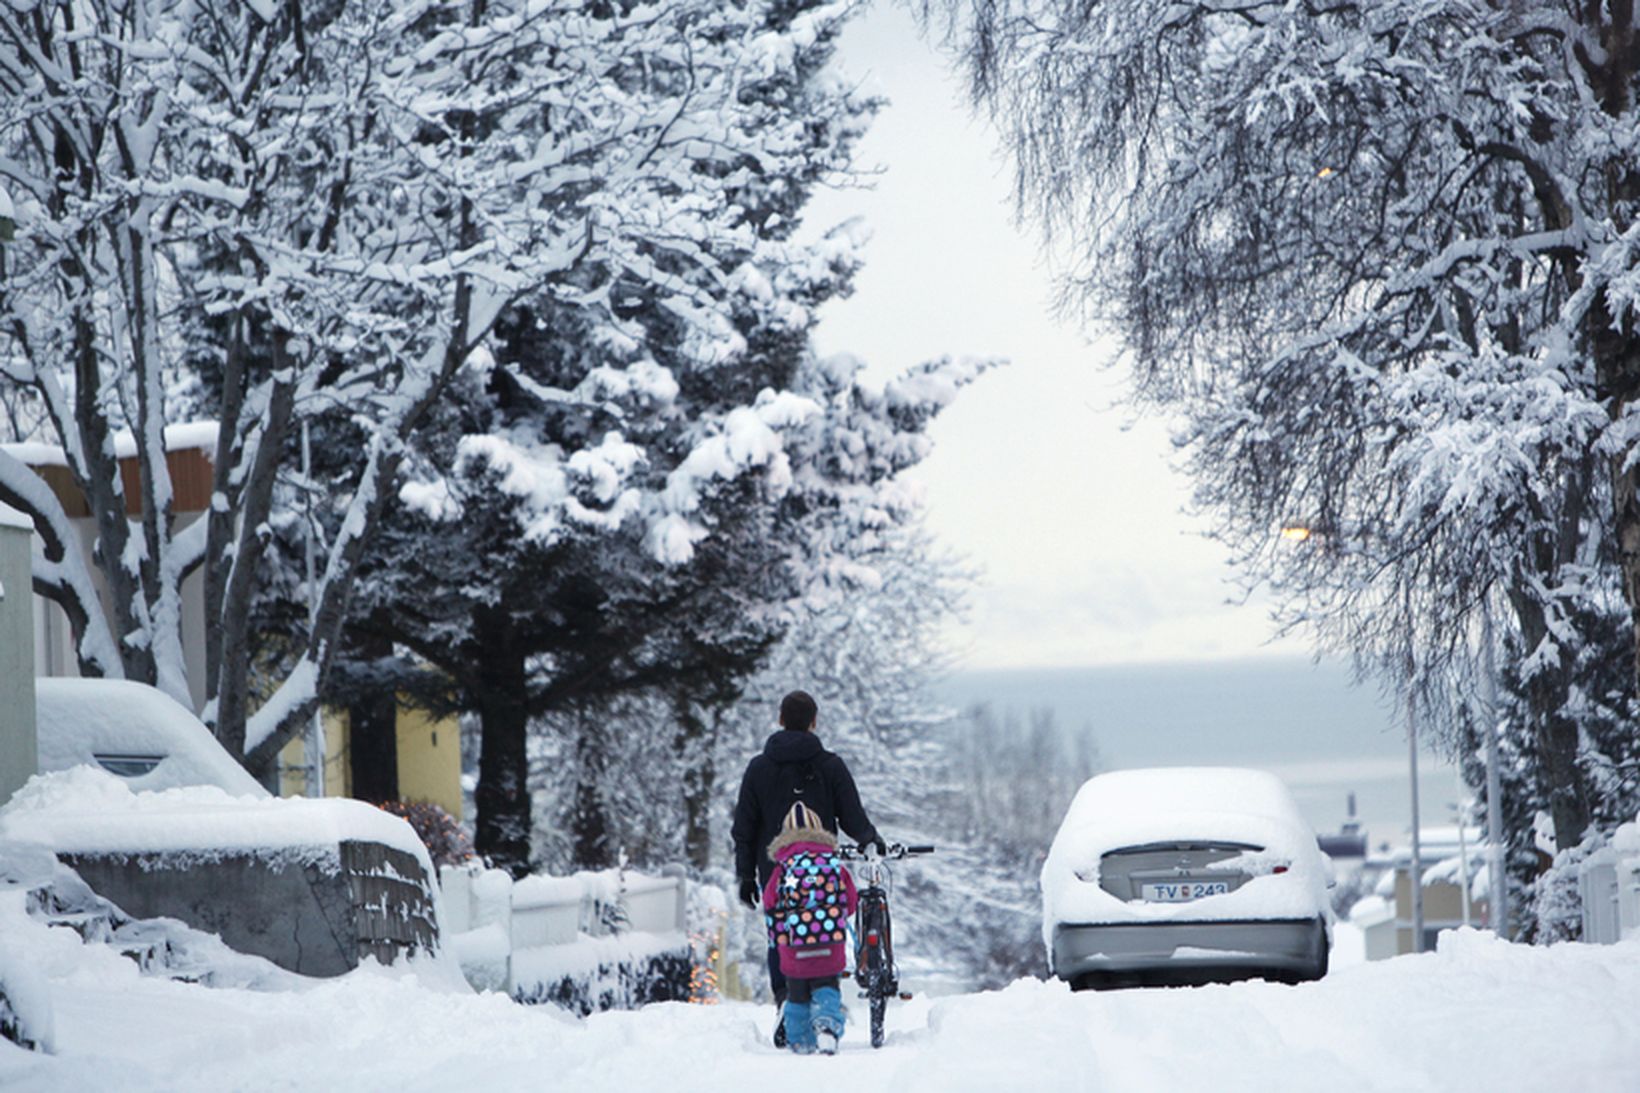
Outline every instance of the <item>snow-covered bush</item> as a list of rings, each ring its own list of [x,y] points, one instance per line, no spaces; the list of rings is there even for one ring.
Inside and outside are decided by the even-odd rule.
[[[1594,831],[1579,845],[1556,853],[1552,866],[1537,877],[1531,888],[1531,898],[1528,907],[1527,936],[1537,944],[1548,944],[1560,941],[1581,939],[1583,931],[1582,900],[1579,885],[1579,866],[1608,843],[1609,835]]]
[[[51,1051],[54,1031],[50,987],[35,964],[18,927],[25,916],[30,891],[39,885],[49,883],[59,867],[51,854],[41,848],[25,844],[0,842],[0,1037],[30,1050]]]
[[[514,952],[512,998],[523,1004],[551,1004],[583,1016],[614,1009],[631,1009],[654,1002],[690,1000],[693,963],[691,948],[675,936],[628,934],[596,939],[583,939],[574,944]]]
[[[440,805],[430,802],[391,801],[377,805],[383,810],[406,820],[426,847],[435,867],[461,864],[475,858],[471,841],[460,823]]]
[[[24,962],[23,958],[9,946],[0,945],[0,1037],[29,1050],[51,1051],[53,1030],[49,985],[42,976]]]

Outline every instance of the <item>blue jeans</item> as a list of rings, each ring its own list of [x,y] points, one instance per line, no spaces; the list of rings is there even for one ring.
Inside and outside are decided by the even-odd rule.
[[[840,1039],[844,1033],[845,1020],[837,976],[811,980],[787,978],[788,995],[783,1012],[788,1045],[796,1052],[805,1054],[815,1051],[818,1032],[829,1032]]]

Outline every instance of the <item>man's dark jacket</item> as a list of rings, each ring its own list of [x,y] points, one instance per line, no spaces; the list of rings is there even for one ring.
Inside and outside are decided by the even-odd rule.
[[[779,832],[784,819],[794,802],[802,801],[819,816],[827,828],[835,834],[839,827],[855,842],[870,842],[878,835],[863,809],[854,781],[843,759],[824,749],[817,735],[810,731],[781,729],[767,739],[763,752],[750,761],[743,777],[732,825],[737,879],[743,880],[755,874],[760,886],[766,884],[774,866],[767,856],[767,848]]]

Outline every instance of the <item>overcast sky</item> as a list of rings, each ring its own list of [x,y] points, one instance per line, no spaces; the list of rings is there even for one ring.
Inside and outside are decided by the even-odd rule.
[[[872,189],[821,193],[810,205],[805,228],[811,232],[858,215],[873,231],[853,298],[828,304],[815,337],[821,352],[856,352],[881,376],[945,353],[1005,356],[1012,362],[969,388],[932,428],[937,451],[913,476],[926,487],[932,531],[984,571],[967,624],[952,635],[967,667],[1069,666],[1304,653],[1295,640],[1271,646],[1267,609],[1227,603],[1234,592],[1222,549],[1201,537],[1202,524],[1183,515],[1188,483],[1170,469],[1166,428],[1120,408],[1122,376],[1104,366],[1110,355],[1049,317],[1050,276],[1039,259],[1036,241],[1012,223],[1008,176],[990,129],[969,117],[958,82],[897,4],[879,0],[844,35],[838,63],[866,87],[891,99],[860,148],[860,162],[883,171]]]

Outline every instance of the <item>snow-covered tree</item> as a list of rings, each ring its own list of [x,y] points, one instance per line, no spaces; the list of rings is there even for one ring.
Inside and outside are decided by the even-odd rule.
[[[483,738],[476,798],[479,851],[517,871],[529,865],[528,725],[532,720],[570,735],[565,760],[587,775],[573,788],[577,863],[593,865],[615,850],[600,794],[619,746],[606,726],[662,698],[684,766],[686,830],[703,833],[715,783],[709,749],[697,745],[805,600],[858,579],[875,540],[912,510],[894,476],[926,454],[925,424],[981,366],[937,361],[877,390],[859,382],[857,361],[814,359],[807,342],[820,303],[846,290],[856,264],[857,234],[846,228],[807,244],[793,238],[813,186],[848,177],[853,145],[875,106],[827,66],[848,5],[753,3],[722,9],[716,34],[752,46],[733,101],[720,105],[720,134],[739,159],[704,161],[671,179],[694,199],[670,214],[670,237],[689,240],[689,263],[657,253],[654,268],[606,271],[584,263],[580,290],[519,295],[501,314],[491,337],[413,443],[396,501],[356,591],[354,628],[386,638],[451,681],[458,707],[478,712]],[[704,862],[704,835],[695,836],[689,854]]]
[[[989,108],[1014,158],[1020,207],[1066,264],[1066,311],[1107,325],[1119,338],[1140,400],[1176,413],[1185,466],[1250,583],[1270,582],[1285,619],[1408,686],[1436,679],[1471,646],[1478,604],[1503,605],[1526,647],[1534,726],[1561,845],[1577,844],[1590,817],[1574,722],[1563,715],[1582,617],[1615,565],[1629,604],[1631,645],[1640,651],[1640,501],[1636,497],[1640,341],[1635,332],[1637,202],[1640,198],[1635,93],[1640,42],[1632,5],[1429,0],[1326,4],[1033,0],[935,3],[964,53],[976,98]],[[1314,533],[1303,550],[1277,539],[1276,529],[1294,523]]]
[[[1632,729],[1640,713],[1631,666],[1626,605],[1614,591],[1604,613],[1577,618],[1577,632],[1585,637],[1573,662],[1566,716],[1577,725],[1581,743],[1577,757],[1580,778],[1589,788],[1591,833],[1584,841],[1585,850],[1604,842],[1604,834],[1632,819],[1640,808],[1640,740]],[[1502,677],[1499,742],[1503,816],[1512,907],[1525,913],[1515,924],[1526,936],[1543,942],[1566,936],[1568,920],[1578,928],[1575,857],[1545,873],[1538,849],[1538,822],[1549,812],[1553,789],[1533,735],[1531,685],[1520,640],[1512,636],[1501,651]],[[1462,775],[1479,792],[1486,785],[1484,715],[1469,708],[1464,718],[1460,752]]]
[[[913,516],[877,532],[870,550],[853,554],[854,577],[849,583],[793,606],[780,642],[750,677],[735,680],[733,702],[695,704],[693,725],[681,714],[676,692],[666,689],[620,698],[598,711],[591,725],[601,752],[591,770],[584,750],[588,735],[572,723],[575,713],[550,714],[533,742],[532,783],[536,790],[536,851],[554,868],[578,864],[583,854],[581,812],[592,795],[603,826],[602,854],[654,866],[684,861],[703,875],[720,875],[733,867],[728,833],[738,776],[776,724],[780,698],[793,688],[809,688],[821,704],[819,733],[827,746],[847,757],[872,816],[890,836],[915,838],[916,801],[937,758],[930,745],[935,727],[947,716],[929,689],[944,664],[937,628],[957,610],[968,574],[936,550]]]
[[[750,235],[737,196],[792,154],[801,128],[754,126],[757,82],[782,69],[835,11],[774,17],[770,6],[678,0],[626,5],[563,0],[367,1],[311,9],[267,3],[42,2],[0,10],[0,176],[15,204],[15,237],[0,250],[0,348],[6,381],[35,391],[98,522],[97,565],[109,591],[106,617],[56,501],[20,463],[0,456],[0,497],[32,514],[46,547],[36,566],[36,585],[68,611],[84,671],[152,681],[179,697],[186,693],[179,629],[181,579],[205,567],[208,717],[231,750],[264,769],[311,708],[333,657],[364,547],[422,420],[510,304],[540,298],[592,315],[602,344],[622,347],[603,377],[617,385],[646,373],[625,308],[629,289],[639,285],[701,356],[732,353],[737,340],[718,285],[734,276],[713,240]],[[321,484],[292,480],[301,423],[325,426],[350,457],[324,487],[335,519],[313,521],[321,544],[314,616],[278,686],[252,717],[250,602],[264,564],[280,487],[313,490]],[[210,517],[178,531],[171,516],[163,427],[197,415],[219,422]],[[142,516],[128,522],[112,437],[123,429],[136,437]],[[687,552],[692,526],[681,511],[654,532],[674,552]],[[630,454],[612,437],[597,468],[571,467],[598,480]]]

